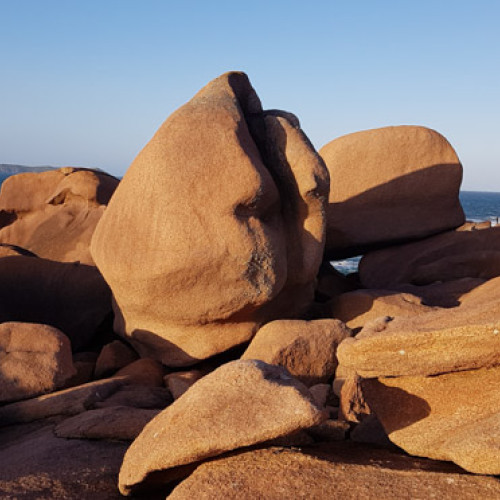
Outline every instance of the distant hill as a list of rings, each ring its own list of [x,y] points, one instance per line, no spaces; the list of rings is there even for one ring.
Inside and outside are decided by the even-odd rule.
[[[44,166],[37,166],[35,167],[19,165],[11,164],[0,164],[0,184],[9,176],[21,173],[32,172],[42,172],[55,169],[58,167]]]

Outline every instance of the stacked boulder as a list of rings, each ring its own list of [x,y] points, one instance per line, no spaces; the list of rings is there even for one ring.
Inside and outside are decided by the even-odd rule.
[[[141,355],[156,358],[168,367],[188,366],[249,341],[262,324],[274,319],[301,316],[313,301],[315,278],[323,257],[329,178],[326,167],[300,128],[295,115],[281,111],[263,111],[259,99],[245,74],[228,73],[212,81],[188,102],[168,118],[130,166],[113,197],[93,236],[91,248],[93,258],[113,292],[116,332],[131,342]]]

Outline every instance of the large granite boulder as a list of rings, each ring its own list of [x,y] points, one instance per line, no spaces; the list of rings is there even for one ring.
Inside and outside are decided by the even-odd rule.
[[[500,225],[490,228],[472,231],[451,231],[415,242],[405,244],[368,253],[360,260],[359,271],[360,279],[364,286],[371,288],[381,288],[394,289],[406,284],[423,287],[438,282],[450,282],[468,278],[487,280],[500,275]]]
[[[460,226],[464,221],[464,215],[459,201],[458,194],[462,178],[462,166],[453,148],[444,137],[435,131],[424,127],[412,126],[396,126],[364,131],[344,136],[334,140],[322,147],[319,152],[326,164],[332,179],[327,216],[326,255],[331,258],[340,258],[362,254],[368,250],[401,241],[421,238]]]
[[[240,360],[226,364],[199,380],[178,399],[149,423],[127,451],[119,476],[119,487],[122,494],[128,495],[143,492],[186,476],[201,462],[229,451],[254,445],[292,434],[302,429],[314,426],[326,419],[326,415],[316,407],[306,387],[291,377],[283,368],[256,361]]]
[[[299,315],[313,299],[315,278],[323,256],[325,220],[324,211],[329,189],[329,178],[326,168],[291,114],[278,111],[263,112],[259,99],[245,74],[227,73],[208,84],[186,104],[170,116],[133,162],[116,191],[93,236],[91,250],[96,263],[113,291],[115,302],[115,330],[129,340],[142,356],[155,357],[170,366],[187,366],[249,340],[261,324],[277,317]]]
[[[81,349],[99,334],[108,317],[112,314],[110,290],[96,267],[77,263],[58,262],[41,258],[20,255],[0,258],[0,322],[12,321],[50,325],[59,329],[70,339],[73,352]]]
[[[89,249],[93,232],[119,180],[103,172],[69,167],[40,173],[25,173],[12,176],[5,180],[0,190],[0,243],[20,246],[44,258],[65,262],[79,261],[85,264],[94,264]]]
[[[0,324],[0,404],[29,398],[57,390],[63,386],[76,372],[72,362],[71,345],[67,337],[57,329],[46,325],[10,322]]]

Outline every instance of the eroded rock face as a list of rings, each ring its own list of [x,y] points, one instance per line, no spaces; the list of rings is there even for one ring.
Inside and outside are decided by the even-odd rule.
[[[277,320],[263,326],[258,332],[243,355],[241,359],[258,359],[267,363],[284,367],[296,378],[308,386],[328,381],[334,376],[337,365],[336,351],[339,344],[345,339],[351,336],[352,332],[345,324],[338,320],[332,319],[324,319],[312,321],[290,320]]]
[[[96,225],[103,213],[104,209],[119,181],[110,175],[94,170],[66,167],[61,169],[39,173],[25,173],[12,176],[3,182],[0,194],[0,243],[20,246],[43,258],[65,262],[79,261],[85,264],[93,264],[89,249],[91,238]]]
[[[10,322],[0,324],[0,403],[10,402],[33,397],[56,390],[64,386],[65,382],[76,373],[72,360],[70,341],[64,334],[55,328],[46,325]]]
[[[313,299],[314,281],[323,255],[325,222],[324,210],[329,188],[328,172],[292,115],[284,112],[263,112],[257,96],[244,73],[228,73],[211,82],[186,104],[170,116],[134,161],[121,182],[94,234],[90,251],[114,294],[116,319],[115,330],[127,337],[142,356],[154,357],[171,366],[189,365],[249,340],[260,324],[281,315],[300,314]]]
[[[196,464],[211,457],[233,450],[278,438],[321,423],[327,416],[312,403],[312,397],[305,386],[291,377],[283,368],[273,366],[257,361],[240,360],[226,364],[199,380],[178,399],[149,423],[127,451],[119,476],[119,488],[122,493],[128,495],[186,476]]]
[[[330,142],[318,151],[327,165],[332,180],[327,215],[327,232],[326,255],[331,258],[340,258],[362,254],[371,249],[404,240],[421,238],[460,226],[465,220],[458,196],[462,175],[462,166],[453,148],[443,136],[433,130],[415,126],[396,126],[364,131],[344,136]]]

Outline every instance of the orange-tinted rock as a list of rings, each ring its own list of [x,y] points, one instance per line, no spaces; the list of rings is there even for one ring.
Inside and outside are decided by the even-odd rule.
[[[91,170],[66,167],[61,169],[38,173],[25,173],[12,176],[3,182],[0,194],[0,211],[3,215],[3,226],[0,230],[0,243],[18,245],[29,250],[40,257],[64,262],[79,261],[86,264],[93,264],[89,249],[91,238],[96,225],[103,213],[104,209],[119,181],[115,178],[105,173]]]
[[[458,196],[462,175],[462,166],[453,148],[443,136],[433,130],[416,126],[396,126],[364,131],[347,135],[334,140],[321,148],[319,152],[326,164],[332,179],[327,216],[327,231],[326,256],[333,258],[340,258],[362,254],[371,249],[404,240],[421,238],[460,226],[465,220]],[[370,288],[385,288],[379,285]]]
[[[130,166],[97,227],[92,242],[92,255],[113,292],[116,303],[115,330],[128,338],[141,355],[158,359],[168,366],[187,366],[248,341],[262,323],[284,315],[298,315],[308,307],[314,295],[314,280],[323,256],[325,219],[324,210],[329,187],[327,169],[301,130],[295,117],[285,112],[263,112],[258,98],[244,73],[227,73],[208,84],[186,104],[170,116]]]
[[[106,317],[111,314],[111,292],[96,267],[75,263],[65,263],[24,256],[0,257],[0,322],[16,321],[20,322],[46,324],[59,328],[70,340],[73,351],[81,350],[98,332]]]
[[[323,499],[340,498],[349,500],[368,499],[396,499],[409,498],[417,500],[426,500],[433,498],[475,500],[479,498],[497,498],[500,494],[500,481],[496,478],[464,474],[462,470],[451,464],[414,458],[393,451],[356,445],[346,442],[339,442],[312,448],[293,449],[273,448],[248,451],[202,464],[194,471],[192,475],[177,486],[168,498],[172,500],[210,500],[217,498],[236,500],[244,498],[267,499]]]
[[[67,337],[57,329],[46,325],[10,322],[0,324],[0,403],[10,402],[29,398],[57,390],[63,386],[76,372],[72,362],[71,346]]]
[[[359,268],[360,279],[365,287],[372,288],[385,288],[390,289],[403,284],[409,284],[422,286],[437,282],[448,282],[465,278],[478,278],[487,280],[500,275],[500,226],[487,229],[472,231],[451,231],[419,241],[372,252],[364,256],[361,260]]]
[[[500,376],[500,367],[463,371],[431,377],[397,377],[362,380],[363,393],[368,403],[379,419],[391,440],[410,454],[442,460],[450,460],[455,461],[471,472],[486,474],[500,474],[500,432],[498,418],[500,407],[500,392],[497,387]]]
[[[96,362],[94,374],[95,378],[103,378],[112,375],[120,369],[128,365],[137,359],[138,357],[135,351],[121,341],[116,340],[105,345],[101,351]]]
[[[296,378],[308,386],[326,382],[334,376],[337,365],[336,351],[339,344],[351,335],[351,330],[340,321],[331,319],[309,321],[293,320],[277,320],[263,326],[258,332],[243,355],[241,359],[258,359],[267,363],[284,367]]]
[[[185,392],[198,380],[203,377],[206,373],[199,370],[188,370],[190,371],[179,372],[175,372],[167,374],[164,378],[165,385],[170,391],[174,399],[178,399]]]
[[[133,362],[116,372],[115,376],[120,377],[125,377],[131,383],[139,385],[154,386],[160,387],[163,386],[164,368],[158,361],[148,358],[142,358],[144,359],[139,359]]]
[[[127,451],[119,476],[119,488],[122,493],[128,495],[186,476],[199,462],[232,450],[249,446],[292,434],[299,430],[321,423],[326,417],[311,401],[311,397],[305,386],[291,377],[283,368],[268,365],[259,361],[246,361],[239,360],[226,364],[202,378],[170,406],[149,423]]]
[[[486,283],[464,297],[460,306],[450,309],[440,309],[416,316],[369,324],[355,337],[345,340],[338,349],[337,354],[339,361],[344,368],[353,370],[364,377],[415,375],[432,375],[461,370],[468,370],[500,365],[500,313],[499,288],[500,277]]]
[[[124,406],[113,406],[100,409],[90,410],[65,420],[55,427],[55,435],[62,438],[85,439],[103,439],[134,440],[140,433],[146,424],[156,416],[160,410],[143,409]]]
[[[74,415],[85,411],[94,407],[96,403],[103,401],[114,393],[121,387],[127,383],[127,379],[111,378],[92,382],[79,386],[36,397],[31,399],[8,404],[4,406],[0,406],[0,426],[13,425],[13,424],[29,422],[59,415]]]
[[[331,316],[345,322],[347,326],[353,329],[361,327],[366,323],[382,316],[403,317],[418,315],[432,310],[431,308],[422,304],[422,299],[413,295],[406,293],[400,293],[382,290],[377,290],[367,289],[365,290],[358,290],[341,294],[331,300],[329,307]]]

